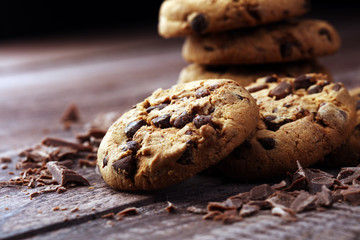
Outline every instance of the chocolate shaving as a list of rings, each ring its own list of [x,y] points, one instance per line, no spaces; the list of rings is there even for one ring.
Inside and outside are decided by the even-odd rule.
[[[127,208],[121,211],[116,214],[118,216],[124,216],[137,215],[138,213],[137,209],[133,207],[129,207],[131,208]]]
[[[81,185],[90,185],[90,184],[87,179],[75,172],[76,171],[71,170],[56,162],[48,162],[46,165],[48,169],[51,173],[56,181],[56,182],[62,186],[64,186],[68,183],[75,183]]]
[[[12,161],[13,160],[9,157],[1,157],[0,159],[0,163],[11,163]]]
[[[167,201],[168,205],[165,209],[168,213],[172,213],[176,212],[176,208],[172,203],[168,201],[168,203]]]
[[[200,214],[202,215],[207,213],[207,210],[205,209],[194,206],[190,206],[186,209],[187,211],[187,212],[196,214]]]
[[[243,205],[240,211],[239,215],[242,217],[246,217],[251,216],[259,212],[260,211],[260,207],[256,205],[244,204],[246,205]]]
[[[62,117],[61,118],[61,122],[78,122],[80,119],[80,117],[77,105],[73,103],[68,106],[68,107],[65,111]]]
[[[251,189],[250,192],[250,199],[253,200],[263,200],[270,196],[270,195],[274,193],[274,189],[269,185],[267,184],[263,184],[258,186],[257,186]]]
[[[53,138],[49,137],[42,140],[42,144],[46,146],[59,147],[67,147],[81,151],[87,151],[91,152],[93,148],[92,146],[87,146],[80,144],[69,142],[65,140],[57,138]]]

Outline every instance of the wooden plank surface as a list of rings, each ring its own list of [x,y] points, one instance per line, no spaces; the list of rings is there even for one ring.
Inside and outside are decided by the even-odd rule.
[[[15,169],[17,151],[37,143],[46,136],[56,136],[73,139],[74,133],[80,131],[84,124],[101,112],[116,111],[121,112],[125,111],[159,87],[166,88],[176,83],[180,69],[187,64],[181,58],[181,39],[173,40],[165,40],[158,37],[155,32],[128,35],[116,34],[101,37],[87,36],[79,36],[62,39],[52,39],[4,44],[0,46],[0,156],[13,156],[14,161],[8,169],[0,170],[0,180],[9,179],[8,171],[20,172]],[[218,222],[200,220],[201,216],[186,213],[186,207],[193,204],[205,207],[208,201],[224,200],[228,196],[249,190],[254,185],[230,182],[221,178],[198,176],[164,190],[149,193],[133,194],[115,191],[107,187],[92,168],[76,169],[89,178],[92,188],[84,187],[73,188],[62,194],[51,193],[41,195],[31,200],[26,193],[33,191],[25,188],[0,188],[0,239],[17,239],[27,237],[38,239],[77,239],[105,237],[111,239],[230,239],[238,238],[251,239],[317,239],[324,235],[329,239],[355,239],[360,236],[360,231],[357,227],[360,222],[360,208],[346,205],[340,205],[333,209],[325,212],[310,212],[302,214],[299,222],[293,223],[284,223],[278,218],[270,216],[259,216],[231,225],[223,225]],[[343,47],[337,55],[319,59],[332,71],[336,81],[342,81],[349,87],[360,86],[360,32],[356,30],[354,25],[344,21],[339,21],[337,26],[343,39]],[[61,115],[70,103],[76,103],[79,107],[83,123],[74,126],[70,131],[64,131],[59,121]],[[139,207],[140,214],[109,225],[101,216],[106,213],[118,211],[128,206]],[[178,208],[178,212],[170,215],[164,209],[167,201],[173,202]],[[57,206],[68,209],[63,211],[52,211]],[[73,214],[69,211],[77,207],[81,210]]]

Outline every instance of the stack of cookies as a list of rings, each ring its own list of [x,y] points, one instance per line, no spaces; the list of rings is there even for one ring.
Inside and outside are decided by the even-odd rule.
[[[293,18],[308,13],[310,6],[310,0],[240,0],[236,1],[228,0],[217,0],[213,1],[201,0],[165,0],[161,6],[159,20],[159,34],[165,38],[178,37],[187,37],[183,46],[183,56],[186,61],[193,63],[182,70],[178,82],[187,82],[200,79],[223,78],[233,79],[245,86],[255,81],[258,77],[275,74],[280,77],[285,76],[295,77],[309,72],[324,73],[331,79],[329,71],[315,60],[318,57],[335,53],[340,48],[340,39],[335,29],[326,21],[305,19],[297,20]]]
[[[326,22],[315,20],[289,20],[279,23],[270,23],[305,14],[308,10],[308,1],[298,0],[233,0],[214,1],[198,0],[168,0],[163,3],[160,13],[160,32],[164,37],[188,36],[182,51],[186,60],[196,62],[183,70],[178,84],[169,89],[160,89],[125,113],[109,128],[99,147],[97,165],[105,182],[115,189],[130,191],[160,189],[182,181],[212,166],[222,171],[225,175],[238,180],[257,180],[272,179],[296,170],[299,163],[304,168],[327,159],[327,163],[356,165],[360,159],[360,89],[349,93],[342,83],[333,83],[313,59],[319,56],[333,53],[339,48],[340,40],[334,28]],[[306,59],[313,60],[300,62]]]

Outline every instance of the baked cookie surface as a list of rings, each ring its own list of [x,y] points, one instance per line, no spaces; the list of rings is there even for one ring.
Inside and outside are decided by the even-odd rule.
[[[356,106],[356,123],[354,128],[349,138],[337,149],[333,152],[326,156],[324,161],[321,165],[328,167],[336,167],[334,168],[357,166],[360,162],[360,87],[353,89],[349,90],[350,94],[353,98],[355,102]]]
[[[159,189],[181,181],[190,177],[204,169],[216,163],[227,155],[237,146],[244,141],[255,128],[259,115],[257,106],[250,93],[234,81],[228,80],[206,80],[177,85],[167,90],[158,89],[149,97],[119,118],[109,129],[99,147],[97,163],[101,174],[106,183],[116,189],[130,191]]]
[[[242,29],[216,34],[210,34],[202,36],[191,36],[187,37],[182,50],[183,57],[187,61],[201,64],[212,65],[239,64],[252,64],[284,62],[310,59],[335,53],[340,48],[340,38],[334,27],[325,21],[303,19],[305,20],[294,20],[258,27],[246,29]]]
[[[237,1],[229,0],[215,0],[211,1],[205,0],[168,0],[163,2],[159,14],[159,24],[158,28],[159,34],[166,38],[173,37],[178,37],[195,34],[202,34],[214,32],[226,31],[232,29],[254,26],[277,21],[293,17],[302,15],[309,11],[310,5],[310,1],[306,0],[241,0]]]
[[[178,83],[184,83],[198,80],[209,79],[231,79],[244,86],[246,86],[256,81],[258,78],[275,74],[279,77],[296,77],[303,74],[310,73],[321,73],[327,75],[327,79],[332,81],[332,76],[329,70],[321,64],[315,60],[310,60],[308,61],[304,61],[272,64],[250,65],[223,65],[217,66],[209,65],[191,64],[184,68],[182,70],[179,76]]]
[[[263,78],[246,88],[250,91],[256,100],[259,108],[260,118],[257,128],[250,137],[227,157],[217,165],[225,175],[241,180],[261,180],[280,176],[288,172],[296,171],[297,165],[295,161],[299,161],[302,166],[307,167],[317,162],[342,144],[349,136],[354,128],[356,115],[354,102],[348,92],[341,83],[330,83],[320,74],[307,74],[295,78]]]

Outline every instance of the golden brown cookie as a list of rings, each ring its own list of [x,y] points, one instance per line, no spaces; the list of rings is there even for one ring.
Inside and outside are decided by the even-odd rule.
[[[119,118],[109,129],[101,143],[98,153],[98,167],[105,182],[115,189],[130,191],[141,190],[150,190],[163,188],[188,178],[216,163],[229,154],[233,149],[244,141],[255,128],[259,114],[255,101],[247,91],[237,83],[231,80],[208,80],[176,85],[167,90],[158,89],[149,97]]]
[[[283,62],[310,59],[321,56],[333,54],[340,48],[340,38],[334,27],[325,21],[303,19],[305,20],[295,20],[263,26],[246,29],[240,29],[232,31],[215,34],[210,34],[202,36],[188,36],[183,46],[183,56],[186,61],[202,64],[211,65],[242,64],[253,64]]]
[[[296,77],[308,73],[322,73],[328,76],[328,80],[332,81],[332,76],[330,71],[316,60],[310,60],[308,61],[303,61],[284,63],[254,65],[222,65],[218,66],[210,65],[190,64],[182,70],[179,76],[178,83],[184,83],[198,80],[209,79],[231,79],[239,83],[244,86],[246,86],[256,81],[257,78],[274,75],[281,77]]]
[[[238,180],[261,180],[284,175],[287,171],[292,172],[297,169],[296,161],[300,162],[301,166],[307,167],[315,163],[341,145],[346,138],[351,134],[355,124],[356,113],[354,101],[341,83],[330,83],[320,74],[308,74],[295,78],[263,78],[246,88],[250,91],[256,100],[260,111],[260,120],[257,128],[250,137],[227,157],[217,165],[226,175]]]
[[[355,127],[350,136],[340,147],[325,157],[324,162],[321,163],[321,166],[338,168],[341,167],[347,167],[356,166],[360,164],[360,87],[358,87],[349,91],[354,100],[356,104],[356,122]]]
[[[224,31],[232,29],[254,26],[277,21],[305,14],[310,9],[310,1],[308,0],[254,0],[240,0],[236,1],[230,0],[215,0],[211,1],[205,0],[165,0],[161,6],[159,16],[159,27],[158,25],[159,34],[166,38],[173,37],[177,37],[194,34],[201,34]]]

